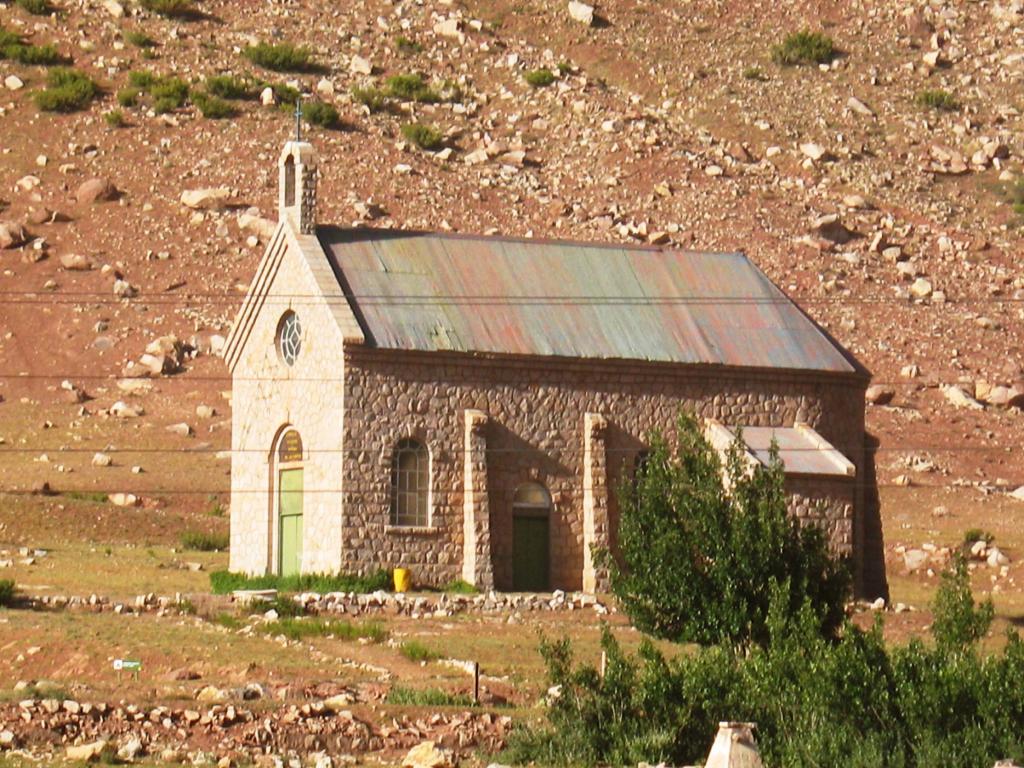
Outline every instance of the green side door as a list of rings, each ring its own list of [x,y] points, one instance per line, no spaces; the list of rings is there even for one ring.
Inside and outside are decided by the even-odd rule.
[[[294,469],[282,470],[279,475],[279,518],[280,522],[279,539],[279,573],[283,576],[298,574],[301,570],[302,554],[303,500],[303,469]]]
[[[539,516],[515,515],[513,519],[513,590],[527,592],[544,592],[549,590],[549,521],[547,515]]]

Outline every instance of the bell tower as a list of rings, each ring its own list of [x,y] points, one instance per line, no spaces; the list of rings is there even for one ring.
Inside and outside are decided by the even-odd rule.
[[[317,160],[313,145],[298,138],[285,143],[279,161],[279,220],[288,219],[299,234],[314,234],[316,228]]]

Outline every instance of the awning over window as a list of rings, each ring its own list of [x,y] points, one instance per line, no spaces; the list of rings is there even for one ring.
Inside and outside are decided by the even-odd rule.
[[[706,424],[706,435],[710,443],[723,457],[735,440],[737,432],[741,432],[747,459],[750,463],[769,464],[770,450],[773,439],[778,443],[779,454],[787,475],[802,475],[854,477],[857,469],[844,455],[807,424],[797,423],[792,427],[779,427],[727,426],[714,419],[707,419]]]

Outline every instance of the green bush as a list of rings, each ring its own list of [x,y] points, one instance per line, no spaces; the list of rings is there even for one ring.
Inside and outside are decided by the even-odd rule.
[[[352,91],[353,99],[358,103],[367,107],[371,113],[375,113],[383,111],[387,105],[387,97],[383,92],[376,88],[367,88],[355,87]]]
[[[252,84],[248,80],[230,75],[219,75],[208,78],[205,83],[206,90],[210,95],[224,99],[238,100],[254,98],[257,94]]]
[[[0,44],[0,59],[10,59],[27,66],[52,66],[66,62],[67,60],[54,45],[50,44],[39,46],[24,44],[20,42]],[[8,39],[5,35],[2,39]]]
[[[740,438],[734,442],[724,466],[691,415],[680,416],[676,451],[655,435],[648,458],[635,480],[620,487],[620,563],[600,552],[610,569],[612,590],[638,629],[678,642],[746,644],[766,642],[768,635],[768,610],[774,587],[786,588],[788,610],[793,614],[808,602],[818,617],[821,634],[830,637],[841,624],[851,582],[846,563],[833,557],[821,527],[803,526],[787,513],[784,469],[773,446],[770,465],[747,471]]]
[[[251,577],[227,571],[215,571],[210,574],[211,590],[216,594],[225,594],[238,590],[276,589],[281,592],[315,592],[319,593],[340,592],[366,593],[389,589],[392,583],[390,573],[384,570],[380,570],[372,574],[365,576],[342,574],[307,574],[288,576],[268,575]]]
[[[312,637],[332,637],[336,639],[349,641],[366,640],[376,643],[382,642],[389,636],[386,628],[378,622],[355,623],[345,620],[331,620],[319,618],[283,618],[275,622],[271,622],[261,625],[261,631],[274,636],[282,635],[292,640],[300,640]]]
[[[169,18],[186,19],[196,18],[201,15],[193,0],[140,0],[140,3],[143,8],[155,14]]]
[[[180,535],[180,543],[182,548],[186,550],[209,552],[212,551],[226,551],[229,546],[229,538],[228,534],[209,533],[201,531],[186,531]]]
[[[982,656],[975,646],[953,650],[926,647],[920,640],[890,651],[883,642],[880,619],[869,632],[848,623],[835,641],[821,637],[813,610],[788,618],[784,592],[778,589],[771,620],[772,642],[740,652],[726,645],[666,657],[646,640],[635,657],[627,657],[606,628],[602,642],[608,661],[603,679],[592,665],[575,666],[568,640],[541,644],[550,682],[561,689],[548,711],[546,726],[517,729],[501,762],[553,765],[621,765],[663,762],[678,765],[699,763],[705,758],[720,720],[756,721],[762,757],[769,767],[891,768],[973,768],[1024,754],[1024,643],[1013,633],[1002,655]]]
[[[945,90],[937,89],[929,89],[918,93],[915,100],[918,106],[939,111],[953,112],[960,109],[960,103],[954,96]]]
[[[279,104],[284,105],[294,106],[301,94],[299,90],[285,84],[273,84],[271,86],[276,100]]]
[[[538,88],[546,87],[554,83],[556,78],[553,73],[547,68],[540,69],[529,71],[524,74],[524,79],[531,87]]]
[[[254,64],[265,69],[281,72],[304,72],[315,68],[310,48],[303,46],[296,46],[290,43],[273,44],[265,43],[260,43],[254,46],[249,46],[243,50],[243,55]]]
[[[944,650],[962,650],[976,643],[989,631],[994,615],[994,606],[990,599],[976,607],[971,591],[969,574],[965,557],[958,553],[954,558],[950,569],[944,572],[933,605],[934,619],[932,630],[937,646]]]
[[[742,74],[744,79],[762,82],[768,81],[767,75],[758,67],[748,67],[744,69]]]
[[[0,607],[8,607],[13,604],[16,592],[16,586],[14,581],[10,579],[0,579]]]
[[[479,593],[477,587],[462,579],[455,579],[444,586],[441,591],[448,593],[470,595]]]
[[[400,686],[395,686],[390,689],[386,698],[388,704],[401,706],[434,707],[445,706],[468,707],[473,706],[473,700],[469,695],[452,693],[436,688],[417,689]]]
[[[332,105],[318,101],[314,101],[302,105],[302,115],[309,124],[325,128],[333,128],[338,126],[340,122],[340,117],[336,108]]]
[[[42,111],[63,112],[72,112],[86,108],[98,94],[99,90],[95,83],[83,73],[67,68],[54,68],[49,71],[46,89],[34,93],[34,99],[37,107]]]
[[[157,43],[155,39],[140,31],[133,31],[125,32],[124,39],[130,44],[136,47],[145,49],[156,47]]]
[[[984,541],[987,545],[992,543],[995,538],[991,532],[978,528],[970,528],[964,532],[962,544],[967,548],[979,541]]]
[[[0,24],[0,58],[8,58],[6,50],[12,46],[19,45],[21,44],[21,40],[20,36],[7,30]]]
[[[401,126],[401,133],[407,140],[413,143],[420,148],[429,151],[434,151],[440,149],[443,145],[443,134],[433,127],[417,123],[412,124],[406,124]]]
[[[424,103],[435,103],[441,101],[440,95],[430,88],[418,73],[393,75],[385,81],[386,94],[391,97],[405,101],[414,101]]]
[[[1024,216],[1024,179],[1018,179],[1015,183],[1009,186],[1008,191],[1008,195],[1009,201],[1015,212],[1020,216]]]
[[[410,55],[422,52],[423,46],[419,43],[405,36],[398,36],[395,41],[395,47],[398,52],[404,55]]]
[[[162,79],[154,73],[148,70],[137,70],[129,72],[129,83],[131,87],[147,93],[155,85]]]
[[[118,90],[116,97],[119,105],[126,108],[135,106],[138,102],[141,92],[138,88],[130,87],[129,87]]]
[[[433,661],[442,658],[442,654],[437,652],[418,641],[414,640],[409,640],[402,643],[399,647],[399,651],[402,656],[409,660],[417,663],[422,662]]]
[[[822,33],[804,30],[787,36],[782,43],[774,46],[771,51],[771,58],[777,65],[790,66],[805,64],[819,64],[828,63],[837,55],[833,40],[828,36]]]
[[[205,118],[212,119],[225,119],[233,117],[237,115],[238,111],[232,104],[225,100],[216,96],[205,93],[200,92],[192,94],[192,100]]]
[[[106,113],[104,117],[108,125],[114,128],[120,128],[125,126],[126,122],[123,113],[119,110],[114,109]]]
[[[153,108],[159,115],[183,107],[189,98],[189,86],[184,80],[174,77],[165,77],[157,80],[148,90],[153,99]]]
[[[54,10],[47,0],[16,0],[16,4],[21,8],[31,14],[41,16],[49,15]]]

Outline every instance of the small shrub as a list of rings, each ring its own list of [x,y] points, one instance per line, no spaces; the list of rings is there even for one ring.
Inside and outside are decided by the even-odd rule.
[[[918,106],[939,111],[952,112],[956,111],[960,109],[960,103],[954,96],[945,90],[937,89],[930,89],[918,93],[915,100]]]
[[[273,600],[267,602],[261,601],[254,601],[248,605],[248,612],[252,614],[263,614],[270,610],[274,610],[280,618],[293,618],[305,615],[304,607],[295,600],[289,597],[281,595],[277,595]]]
[[[192,99],[195,104],[205,118],[210,119],[225,119],[233,117],[238,114],[238,110],[227,101],[216,96],[200,92],[193,94]]]
[[[181,535],[180,540],[181,547],[186,550],[209,552],[212,551],[224,551],[228,549],[229,543],[229,536],[226,534],[209,533],[200,531],[186,531]]]
[[[571,74],[573,70],[573,66],[570,62],[562,60],[558,63],[557,67],[561,75],[565,76]]]
[[[189,86],[183,79],[172,77],[160,78],[148,91],[153,98],[153,108],[159,114],[170,112],[184,106],[189,96]]]
[[[391,97],[406,101],[414,101],[424,103],[435,103],[441,100],[441,96],[431,89],[418,73],[393,75],[385,80],[386,94]]]
[[[241,628],[245,623],[238,617],[233,614],[225,612],[221,612],[214,617],[213,622],[218,625],[233,631]]]
[[[276,589],[281,592],[347,592],[366,593],[389,589],[391,585],[391,575],[388,571],[381,570],[366,576],[346,574],[306,574],[284,577],[272,574],[252,577],[227,571],[215,571],[210,574],[211,591],[216,594],[225,594],[238,590]]]
[[[995,538],[991,532],[978,528],[972,528],[965,531],[962,543],[968,548],[978,541],[984,541],[987,545],[992,543]]]
[[[395,41],[395,47],[398,52],[404,55],[410,55],[422,52],[423,46],[419,43],[405,36],[399,36]]]
[[[389,690],[386,700],[388,704],[403,706],[430,707],[448,706],[469,707],[473,706],[472,697],[466,694],[455,694],[436,688],[417,689],[400,686],[394,686]]]
[[[114,128],[120,128],[125,126],[126,122],[123,113],[119,110],[114,109],[106,113],[104,117],[108,125]]]
[[[96,503],[103,503],[107,502],[108,498],[107,494],[99,492],[68,491],[63,495],[68,499],[78,501],[82,501]]]
[[[256,94],[250,82],[244,79],[229,75],[220,75],[208,78],[205,83],[206,90],[210,95],[225,99],[237,100],[253,98]]]
[[[280,72],[304,72],[314,68],[311,50],[307,47],[294,45],[290,43],[273,44],[265,43],[260,43],[254,46],[249,46],[243,50],[243,55],[254,64],[265,69]]]
[[[332,105],[318,101],[314,101],[303,105],[302,110],[303,117],[309,124],[325,128],[333,128],[339,125],[340,117],[336,108]]]
[[[143,49],[153,48],[157,46],[156,40],[143,32],[134,30],[126,32],[124,36],[126,41],[133,46]]]
[[[32,15],[45,16],[51,13],[53,9],[47,0],[16,0],[16,4],[21,8]]]
[[[1010,186],[1008,190],[1008,195],[1009,201],[1015,212],[1020,216],[1024,216],[1024,179],[1018,179],[1015,183]]]
[[[126,108],[133,107],[137,104],[141,92],[138,88],[128,87],[119,90],[116,97],[119,105]]]
[[[223,505],[218,502],[214,502],[208,510],[207,514],[212,517],[222,518],[227,514],[227,510]]]
[[[155,74],[148,70],[138,70],[129,72],[129,82],[130,86],[140,91],[144,91],[148,92],[151,88],[159,82],[160,78]]]
[[[14,581],[10,579],[2,579],[0,582],[0,607],[8,607],[12,605],[14,601],[16,590],[16,586]]]
[[[352,91],[353,99],[358,103],[367,107],[371,113],[375,113],[383,111],[386,107],[387,103],[387,97],[381,90],[372,87],[368,88],[355,87]]]
[[[555,82],[555,76],[549,69],[544,68],[525,72],[524,77],[525,81],[532,87],[537,88],[541,88],[549,86]]]
[[[435,151],[439,149],[443,146],[443,134],[433,127],[418,123],[402,125],[401,130],[402,135],[409,141],[413,143],[421,149],[429,151]]]
[[[971,592],[970,578],[965,557],[958,554],[954,558],[950,568],[944,572],[933,603],[934,620],[932,630],[938,648],[943,651],[962,650],[972,646],[988,632],[994,616],[994,607],[991,599],[976,605]]]
[[[285,84],[273,84],[271,86],[276,100],[279,104],[284,105],[294,106],[301,94],[299,90]]]
[[[95,83],[83,73],[67,68],[56,68],[49,71],[46,89],[34,94],[35,103],[40,110],[56,112],[72,112],[86,108],[97,95],[99,90]]]
[[[787,35],[782,43],[773,47],[771,51],[771,58],[777,65],[790,66],[806,64],[821,64],[828,63],[835,57],[836,52],[833,40],[828,36],[822,33],[805,30]]]
[[[18,43],[10,45],[3,49],[3,58],[13,59],[19,63],[28,66],[53,66],[68,61],[53,44],[38,46]]]
[[[399,651],[402,656],[409,660],[417,663],[422,662],[433,661],[442,658],[442,654],[437,652],[416,640],[409,640],[402,643],[399,647]]]
[[[9,47],[22,44],[20,36],[7,30],[2,26],[0,26],[0,58],[9,58],[6,53],[6,51]]]
[[[768,79],[767,75],[758,67],[748,67],[744,69],[742,74],[744,79],[761,82],[766,82]]]
[[[193,0],[140,0],[140,3],[143,8],[158,15],[169,18],[186,19],[195,18],[201,15]]]
[[[462,579],[457,579],[450,582],[442,588],[443,592],[455,594],[466,594],[464,595],[478,594],[479,590],[472,584]]]

